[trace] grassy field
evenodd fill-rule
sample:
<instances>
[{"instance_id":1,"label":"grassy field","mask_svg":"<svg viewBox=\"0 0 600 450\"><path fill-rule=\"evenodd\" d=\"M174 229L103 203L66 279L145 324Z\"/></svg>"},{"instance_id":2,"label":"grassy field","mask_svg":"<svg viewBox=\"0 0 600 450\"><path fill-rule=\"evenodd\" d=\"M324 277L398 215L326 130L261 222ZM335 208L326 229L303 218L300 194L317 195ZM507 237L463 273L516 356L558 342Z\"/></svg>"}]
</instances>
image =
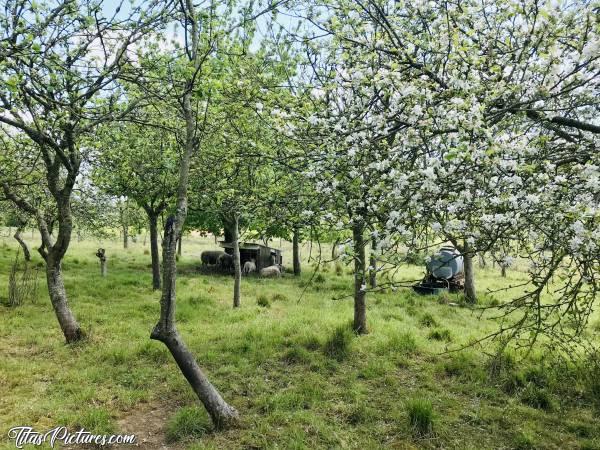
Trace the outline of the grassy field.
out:
<instances>
[{"instance_id":1,"label":"grassy field","mask_svg":"<svg viewBox=\"0 0 600 450\"><path fill-rule=\"evenodd\" d=\"M492 361L493 345L477 346L461 352L444 353L446 349L470 343L498 326L472 309L447 304L447 298L419 297L407 289L371 294L368 298L369 335L356 337L349 331L352 298L338 299L351 292L352 279L344 266L341 275L332 265L308 283L311 268L306 265L301 279L288 275L279 280L243 279L241 309L231 308L232 277L198 273L200 251L214 246L212 239L186 238L178 282L177 326L208 376L243 417L241 428L221 433L212 432L208 418L163 345L148 338L159 313L159 292L152 292L148 250L140 241L124 251L117 241L101 243L108 251L109 273L102 279L94 252L100 243L90 240L74 242L63 265L70 304L90 337L84 343L66 347L49 302L41 269L37 300L15 308L0 307L0 449L15 448L6 438L9 427L26 424L43 431L60 425L103 433L124 432L138 434L139 448L207 449L424 448L484 449L501 448L600 449L600 372L595 377L591 365L560 364L549 354L533 354L523 362L510 355ZM8 272L18 246L10 237L0 239L0 299L6 300ZM523 276L510 270L506 280L496 270L478 271L479 290L498 287ZM406 279L419 278L422 268L406 267ZM591 327L589 334L597 339L599 327ZM38 254L33 264L41 264Z\"/></svg>"}]
</instances>

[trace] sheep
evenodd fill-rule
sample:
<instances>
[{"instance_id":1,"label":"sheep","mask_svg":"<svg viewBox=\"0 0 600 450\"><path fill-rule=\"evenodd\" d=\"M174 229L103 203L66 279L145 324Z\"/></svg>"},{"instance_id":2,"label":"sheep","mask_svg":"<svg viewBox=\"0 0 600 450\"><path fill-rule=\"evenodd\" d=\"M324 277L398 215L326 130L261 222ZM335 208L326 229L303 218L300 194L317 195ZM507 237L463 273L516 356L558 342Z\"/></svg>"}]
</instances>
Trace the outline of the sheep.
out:
<instances>
[{"instance_id":1,"label":"sheep","mask_svg":"<svg viewBox=\"0 0 600 450\"><path fill-rule=\"evenodd\" d=\"M201 254L201 260L203 265L213 265L217 264L219 256L226 254L222 251L203 251Z\"/></svg>"},{"instance_id":2,"label":"sheep","mask_svg":"<svg viewBox=\"0 0 600 450\"><path fill-rule=\"evenodd\" d=\"M274 265L266 267L260 270L260 275L263 277L279 277L281 276L281 272L279 266Z\"/></svg>"},{"instance_id":3,"label":"sheep","mask_svg":"<svg viewBox=\"0 0 600 450\"><path fill-rule=\"evenodd\" d=\"M217 260L217 264L223 269L227 270L231 270L234 266L233 261L233 256L226 253L223 253L223 254L219 256Z\"/></svg>"},{"instance_id":4,"label":"sheep","mask_svg":"<svg viewBox=\"0 0 600 450\"><path fill-rule=\"evenodd\" d=\"M247 275L252 272L255 272L256 270L256 266L254 258L249 261L246 261L244 264L243 268L243 272L246 276Z\"/></svg>"}]
</instances>

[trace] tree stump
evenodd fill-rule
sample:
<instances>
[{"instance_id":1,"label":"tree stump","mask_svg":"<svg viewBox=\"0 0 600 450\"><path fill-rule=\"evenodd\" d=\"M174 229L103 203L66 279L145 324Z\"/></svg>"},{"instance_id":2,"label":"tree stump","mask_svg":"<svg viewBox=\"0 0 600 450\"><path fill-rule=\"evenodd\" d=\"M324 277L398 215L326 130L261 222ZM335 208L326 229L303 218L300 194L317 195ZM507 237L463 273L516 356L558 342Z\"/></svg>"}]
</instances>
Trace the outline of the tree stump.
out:
<instances>
[{"instance_id":1,"label":"tree stump","mask_svg":"<svg viewBox=\"0 0 600 450\"><path fill-rule=\"evenodd\" d=\"M99 248L96 254L100 261L101 273L101 277L106 277L107 273L107 258L105 253L105 249L101 248Z\"/></svg>"}]
</instances>

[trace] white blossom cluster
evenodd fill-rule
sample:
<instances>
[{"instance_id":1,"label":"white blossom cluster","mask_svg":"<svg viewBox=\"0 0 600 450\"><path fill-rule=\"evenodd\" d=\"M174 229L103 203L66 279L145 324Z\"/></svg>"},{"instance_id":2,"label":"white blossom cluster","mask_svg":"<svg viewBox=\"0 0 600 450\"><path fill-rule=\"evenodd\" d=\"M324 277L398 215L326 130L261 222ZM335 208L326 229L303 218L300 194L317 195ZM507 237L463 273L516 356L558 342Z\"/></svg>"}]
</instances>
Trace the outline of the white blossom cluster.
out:
<instances>
[{"instance_id":1,"label":"white blossom cluster","mask_svg":"<svg viewBox=\"0 0 600 450\"><path fill-rule=\"evenodd\" d=\"M459 5L436 1L396 2L387 10L368 10L350 0L337 0L334 17L321 18L323 29L329 29L334 37L319 47L321 65L305 90L308 99L304 107L289 113L273 111L281 120L281 131L305 142L304 173L324 199L319 213L321 221L346 231L359 222L367 229L378 230L378 252L401 240L409 249L420 229L444 239L466 244L476 253L510 242L501 262L508 268L518 256L533 260L532 281L559 259L563 265L600 269L600 157L596 115L600 82L600 43L598 26L590 27L595 10L584 3L572 7L561 1L541 5L532 1L463 2Z\"/></svg>"}]
</instances>

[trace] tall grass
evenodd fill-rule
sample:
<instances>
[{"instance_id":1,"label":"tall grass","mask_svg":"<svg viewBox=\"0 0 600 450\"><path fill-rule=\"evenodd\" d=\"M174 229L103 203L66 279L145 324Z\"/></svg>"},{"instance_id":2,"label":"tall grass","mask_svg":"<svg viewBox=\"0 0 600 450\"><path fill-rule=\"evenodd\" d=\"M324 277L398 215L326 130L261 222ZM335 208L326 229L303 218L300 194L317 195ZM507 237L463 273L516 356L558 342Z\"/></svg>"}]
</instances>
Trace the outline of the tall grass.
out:
<instances>
[{"instance_id":1,"label":"tall grass","mask_svg":"<svg viewBox=\"0 0 600 450\"><path fill-rule=\"evenodd\" d=\"M25 260L21 261L20 252L20 248L16 253L15 258L10 268L8 280L8 294L7 305L13 307L21 305L28 299L34 304L37 298L38 284L38 270Z\"/></svg>"},{"instance_id":2,"label":"tall grass","mask_svg":"<svg viewBox=\"0 0 600 450\"><path fill-rule=\"evenodd\" d=\"M414 398L406 401L406 408L410 425L413 432L416 436L421 437L429 435L433 432L434 420L433 406L430 400L422 398Z\"/></svg>"},{"instance_id":3,"label":"tall grass","mask_svg":"<svg viewBox=\"0 0 600 450\"><path fill-rule=\"evenodd\" d=\"M349 356L351 350L351 346L354 335L350 325L346 323L342 325L337 326L324 345L324 351L327 356L336 360L341 361L345 359Z\"/></svg>"}]
</instances>

